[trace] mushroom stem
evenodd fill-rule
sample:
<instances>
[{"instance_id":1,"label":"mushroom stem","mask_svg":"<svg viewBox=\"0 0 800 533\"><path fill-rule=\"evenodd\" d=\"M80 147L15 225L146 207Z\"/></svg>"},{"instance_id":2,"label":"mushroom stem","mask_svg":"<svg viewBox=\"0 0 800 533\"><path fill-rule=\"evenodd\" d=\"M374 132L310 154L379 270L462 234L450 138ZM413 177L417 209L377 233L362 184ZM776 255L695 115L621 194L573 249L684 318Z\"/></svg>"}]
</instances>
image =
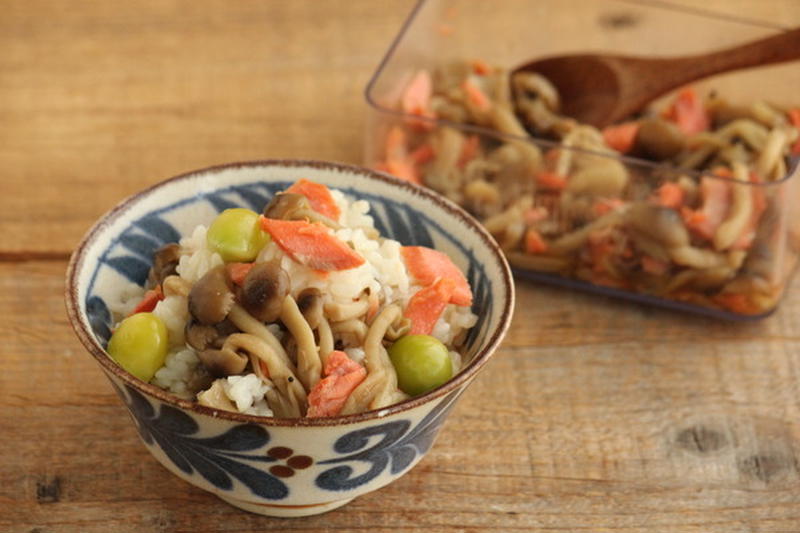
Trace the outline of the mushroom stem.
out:
<instances>
[{"instance_id":1,"label":"mushroom stem","mask_svg":"<svg viewBox=\"0 0 800 533\"><path fill-rule=\"evenodd\" d=\"M330 325L326 318L323 316L318 325L317 330L319 341L319 353L323 369L329 356L334 350L334 339L332 330Z\"/></svg>"},{"instance_id":2,"label":"mushroom stem","mask_svg":"<svg viewBox=\"0 0 800 533\"><path fill-rule=\"evenodd\" d=\"M232 323L243 332L251 334L266 342L279 356L288 365L292 364L288 356L281 343L264 324L253 317L243 308L239 304L234 304L229 313L229 318Z\"/></svg>"},{"instance_id":3,"label":"mushroom stem","mask_svg":"<svg viewBox=\"0 0 800 533\"><path fill-rule=\"evenodd\" d=\"M163 279L162 286L162 290L165 297L172 296L177 296L188 297L191 289L191 283L177 275L171 275Z\"/></svg>"},{"instance_id":4,"label":"mushroom stem","mask_svg":"<svg viewBox=\"0 0 800 533\"><path fill-rule=\"evenodd\" d=\"M292 295L287 295L284 300L280 318L295 339L298 347L297 364L299 378L309 392L321 378L322 370L322 365L312 330L300 311Z\"/></svg>"},{"instance_id":5,"label":"mushroom stem","mask_svg":"<svg viewBox=\"0 0 800 533\"><path fill-rule=\"evenodd\" d=\"M369 307L369 301L367 297L363 297L358 300L353 302L344 304L331 302L326 302L324 305L325 315L333 322L338 322L361 317L366 314Z\"/></svg>"},{"instance_id":6,"label":"mushroom stem","mask_svg":"<svg viewBox=\"0 0 800 533\"><path fill-rule=\"evenodd\" d=\"M330 326L335 337L344 340L346 346L351 339L350 345L361 346L368 332L368 327L364 321L355 318L344 321L334 322Z\"/></svg>"}]
</instances>

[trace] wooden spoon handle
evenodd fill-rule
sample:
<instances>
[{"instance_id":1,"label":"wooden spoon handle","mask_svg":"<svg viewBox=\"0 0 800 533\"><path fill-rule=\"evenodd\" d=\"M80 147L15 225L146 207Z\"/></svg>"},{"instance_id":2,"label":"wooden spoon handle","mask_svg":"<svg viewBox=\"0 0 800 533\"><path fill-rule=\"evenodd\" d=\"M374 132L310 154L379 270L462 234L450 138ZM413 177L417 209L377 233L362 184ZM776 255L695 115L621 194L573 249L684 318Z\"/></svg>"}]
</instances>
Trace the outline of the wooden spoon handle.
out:
<instances>
[{"instance_id":1,"label":"wooden spoon handle","mask_svg":"<svg viewBox=\"0 0 800 533\"><path fill-rule=\"evenodd\" d=\"M680 70L686 81L698 79L713 75L718 73L794 60L800 58L800 27L789 31L738 46L706 54L685 58L680 61Z\"/></svg>"}]
</instances>

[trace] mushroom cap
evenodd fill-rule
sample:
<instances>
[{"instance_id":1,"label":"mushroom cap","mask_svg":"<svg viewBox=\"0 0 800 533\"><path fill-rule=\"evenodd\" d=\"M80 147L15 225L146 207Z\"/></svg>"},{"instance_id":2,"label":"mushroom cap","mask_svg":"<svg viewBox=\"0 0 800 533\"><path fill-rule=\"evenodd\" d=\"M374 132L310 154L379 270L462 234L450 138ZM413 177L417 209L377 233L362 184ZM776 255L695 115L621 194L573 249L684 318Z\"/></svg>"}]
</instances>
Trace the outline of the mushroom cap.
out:
<instances>
[{"instance_id":1,"label":"mushroom cap","mask_svg":"<svg viewBox=\"0 0 800 533\"><path fill-rule=\"evenodd\" d=\"M633 150L636 154L658 161L662 161L674 157L686 147L687 137L674 123L658 117L643 119L636 134Z\"/></svg>"},{"instance_id":2,"label":"mushroom cap","mask_svg":"<svg viewBox=\"0 0 800 533\"><path fill-rule=\"evenodd\" d=\"M309 287L299 293L297 299L297 304L298 308L312 329L316 329L324 316L323 304L321 291L317 288L313 287Z\"/></svg>"},{"instance_id":3,"label":"mushroom cap","mask_svg":"<svg viewBox=\"0 0 800 533\"><path fill-rule=\"evenodd\" d=\"M176 273L176 268L179 262L181 246L176 243L171 243L163 246L156 250L153 255L153 264L148 275L148 280L153 286L161 284L165 278Z\"/></svg>"},{"instance_id":4,"label":"mushroom cap","mask_svg":"<svg viewBox=\"0 0 800 533\"><path fill-rule=\"evenodd\" d=\"M234 302L234 294L231 287L231 282L224 264L210 270L193 285L188 297L188 305L189 311L193 318L203 325L213 325L223 321L228 314Z\"/></svg>"},{"instance_id":5,"label":"mushroom cap","mask_svg":"<svg viewBox=\"0 0 800 533\"><path fill-rule=\"evenodd\" d=\"M690 239L689 234L678 211L667 207L640 202L632 205L627 214L627 220L630 228L637 231L669 248L689 245Z\"/></svg>"},{"instance_id":6,"label":"mushroom cap","mask_svg":"<svg viewBox=\"0 0 800 533\"><path fill-rule=\"evenodd\" d=\"M282 219L287 220L292 219L292 214L297 211L311 210L311 206L309 200L304 195L293 193L284 193L283 192L275 195L265 207L263 213L265 217L273 219Z\"/></svg>"},{"instance_id":7,"label":"mushroom cap","mask_svg":"<svg viewBox=\"0 0 800 533\"><path fill-rule=\"evenodd\" d=\"M334 229L340 229L341 225L336 221L313 209L307 197L303 195L294 193L277 193L265 207L263 213L265 217L270 219L293 220L302 220L321 223Z\"/></svg>"},{"instance_id":8,"label":"mushroom cap","mask_svg":"<svg viewBox=\"0 0 800 533\"><path fill-rule=\"evenodd\" d=\"M186 343L197 351L202 351L213 345L219 337L219 333L214 326L202 324L191 318L187 323L184 330Z\"/></svg>"},{"instance_id":9,"label":"mushroom cap","mask_svg":"<svg viewBox=\"0 0 800 533\"><path fill-rule=\"evenodd\" d=\"M290 290L290 281L288 273L281 267L278 261L256 263L250 270L243 281L238 293L239 302L251 315L260 321L269 323L277 320L281 312L283 301Z\"/></svg>"},{"instance_id":10,"label":"mushroom cap","mask_svg":"<svg viewBox=\"0 0 800 533\"><path fill-rule=\"evenodd\" d=\"M198 357L210 374L216 377L224 377L242 373L246 367L249 360L247 356L225 347L221 349L208 349L198 352Z\"/></svg>"}]
</instances>

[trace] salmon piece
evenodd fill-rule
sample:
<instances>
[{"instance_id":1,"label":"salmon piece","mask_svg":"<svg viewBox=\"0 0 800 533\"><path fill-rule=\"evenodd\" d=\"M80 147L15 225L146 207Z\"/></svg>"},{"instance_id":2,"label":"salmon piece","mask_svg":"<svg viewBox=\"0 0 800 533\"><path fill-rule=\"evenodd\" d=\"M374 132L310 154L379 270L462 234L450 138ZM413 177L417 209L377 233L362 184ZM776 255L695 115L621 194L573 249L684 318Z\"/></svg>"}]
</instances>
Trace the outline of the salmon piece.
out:
<instances>
[{"instance_id":1,"label":"salmon piece","mask_svg":"<svg viewBox=\"0 0 800 533\"><path fill-rule=\"evenodd\" d=\"M708 113L703 103L692 88L686 88L679 92L679 93L674 101L664 114L664 118L670 120L676 124L681 131L688 135L693 135L709 129L711 121Z\"/></svg>"},{"instance_id":2,"label":"salmon piece","mask_svg":"<svg viewBox=\"0 0 800 533\"><path fill-rule=\"evenodd\" d=\"M288 193L300 194L306 197L314 210L333 220L338 220L341 212L340 209L333 198L330 191L325 185L317 183L304 179L300 179L284 191Z\"/></svg>"},{"instance_id":3,"label":"salmon piece","mask_svg":"<svg viewBox=\"0 0 800 533\"><path fill-rule=\"evenodd\" d=\"M469 78L466 78L462 84L462 88L464 91L468 100L474 107L480 111L485 112L489 111L492 107L492 103L490 99L483 91L476 82Z\"/></svg>"},{"instance_id":4,"label":"salmon piece","mask_svg":"<svg viewBox=\"0 0 800 533\"><path fill-rule=\"evenodd\" d=\"M731 198L731 188L730 183L723 179L704 177L701 181L700 189L703 200L701 209L697 212L687 209L682 210L684 221L689 229L698 236L708 240L712 239L718 227L724 220L728 212Z\"/></svg>"},{"instance_id":5,"label":"salmon piece","mask_svg":"<svg viewBox=\"0 0 800 533\"><path fill-rule=\"evenodd\" d=\"M561 191L565 189L567 185L567 178L555 172L547 171L542 171L535 175L536 184L544 189L556 191Z\"/></svg>"},{"instance_id":6,"label":"salmon piece","mask_svg":"<svg viewBox=\"0 0 800 533\"><path fill-rule=\"evenodd\" d=\"M412 296L404 312L404 316L411 321L411 328L409 334L421 334L430 335L436 323L453 296L456 288L456 282L449 278L440 278L432 285L422 288Z\"/></svg>"},{"instance_id":7,"label":"salmon piece","mask_svg":"<svg viewBox=\"0 0 800 533\"><path fill-rule=\"evenodd\" d=\"M306 221L289 221L274 219L270 219L260 216L261 228L270 234L277 245L295 261L316 270L325 272L351 269L364 264L365 260L344 242L334 236L327 227L320 223L310 223Z\"/></svg>"},{"instance_id":8,"label":"salmon piece","mask_svg":"<svg viewBox=\"0 0 800 533\"><path fill-rule=\"evenodd\" d=\"M546 252L548 248L547 244L544 240L539 232L532 228L529 228L525 234L525 251L529 254L537 254Z\"/></svg>"},{"instance_id":9,"label":"salmon piece","mask_svg":"<svg viewBox=\"0 0 800 533\"><path fill-rule=\"evenodd\" d=\"M409 155L410 160L417 165L421 165L431 161L435 156L435 152L433 148L430 144L422 144L412 151Z\"/></svg>"},{"instance_id":10,"label":"salmon piece","mask_svg":"<svg viewBox=\"0 0 800 533\"><path fill-rule=\"evenodd\" d=\"M143 312L150 312L154 310L159 301L163 300L165 297L162 291L161 285L158 285L153 289L146 291L142 299L128 316Z\"/></svg>"},{"instance_id":11,"label":"salmon piece","mask_svg":"<svg viewBox=\"0 0 800 533\"><path fill-rule=\"evenodd\" d=\"M386 171L394 176L418 185L422 183L421 179L413 163L406 159L398 159L396 160L388 160L386 163Z\"/></svg>"},{"instance_id":12,"label":"salmon piece","mask_svg":"<svg viewBox=\"0 0 800 533\"><path fill-rule=\"evenodd\" d=\"M363 366L349 358L345 352L336 350L329 354L324 368L322 373L326 376L337 375L344 375L349 373L366 369Z\"/></svg>"},{"instance_id":13,"label":"salmon piece","mask_svg":"<svg viewBox=\"0 0 800 533\"><path fill-rule=\"evenodd\" d=\"M388 131L385 142L385 161L381 164L379 169L387 172L399 178L413 183L420 184L421 180L415 164L408 151L408 142L406 133L404 129L398 126L394 126Z\"/></svg>"},{"instance_id":14,"label":"salmon piece","mask_svg":"<svg viewBox=\"0 0 800 533\"><path fill-rule=\"evenodd\" d=\"M433 86L430 73L426 70L419 70L405 88L401 97L401 107L404 112L413 115L429 117L435 116L431 110L430 103L433 92Z\"/></svg>"},{"instance_id":15,"label":"salmon piece","mask_svg":"<svg viewBox=\"0 0 800 533\"><path fill-rule=\"evenodd\" d=\"M335 416L339 414L347 399L353 391L366 377L367 373L366 368L349 358L345 352L336 350L329 354L323 371L324 377L313 387L308 396L308 406L307 417L311 418L331 416Z\"/></svg>"},{"instance_id":16,"label":"salmon piece","mask_svg":"<svg viewBox=\"0 0 800 533\"><path fill-rule=\"evenodd\" d=\"M493 67L483 60L481 59L476 59L471 61L471 65L473 72L477 74L482 76L491 74L494 70Z\"/></svg>"},{"instance_id":17,"label":"salmon piece","mask_svg":"<svg viewBox=\"0 0 800 533\"><path fill-rule=\"evenodd\" d=\"M608 126L602 130L603 138L606 145L622 154L630 152L633 147L640 125L638 122L627 122L616 125Z\"/></svg>"},{"instance_id":18,"label":"salmon piece","mask_svg":"<svg viewBox=\"0 0 800 533\"><path fill-rule=\"evenodd\" d=\"M625 202L620 199L616 198L611 198L609 199L601 199L597 200L595 204L593 204L592 209L596 215L601 216L618 209L624 206Z\"/></svg>"},{"instance_id":19,"label":"salmon piece","mask_svg":"<svg viewBox=\"0 0 800 533\"><path fill-rule=\"evenodd\" d=\"M480 140L477 135L470 135L462 145L462 149L457 164L458 168L463 168L466 164L478 155L480 147Z\"/></svg>"},{"instance_id":20,"label":"salmon piece","mask_svg":"<svg viewBox=\"0 0 800 533\"><path fill-rule=\"evenodd\" d=\"M659 187L656 191L656 200L659 205L674 209L679 209L684 201L685 194L683 189L678 185L672 182L666 182Z\"/></svg>"},{"instance_id":21,"label":"salmon piece","mask_svg":"<svg viewBox=\"0 0 800 533\"><path fill-rule=\"evenodd\" d=\"M404 160L408 158L408 145L406 132L401 126L393 126L387 133L385 141L385 158L387 161L398 160Z\"/></svg>"},{"instance_id":22,"label":"salmon piece","mask_svg":"<svg viewBox=\"0 0 800 533\"><path fill-rule=\"evenodd\" d=\"M456 284L451 298L449 302L461 306L472 306L472 293L468 281L461 271L446 254L430 248L419 246L404 246L400 250L410 275L423 286L428 286L443 278L450 279Z\"/></svg>"},{"instance_id":23,"label":"salmon piece","mask_svg":"<svg viewBox=\"0 0 800 533\"><path fill-rule=\"evenodd\" d=\"M235 262L233 263L228 263L226 267L228 275L233 283L240 286L243 284L245 278L254 265L254 263L247 263Z\"/></svg>"}]
</instances>

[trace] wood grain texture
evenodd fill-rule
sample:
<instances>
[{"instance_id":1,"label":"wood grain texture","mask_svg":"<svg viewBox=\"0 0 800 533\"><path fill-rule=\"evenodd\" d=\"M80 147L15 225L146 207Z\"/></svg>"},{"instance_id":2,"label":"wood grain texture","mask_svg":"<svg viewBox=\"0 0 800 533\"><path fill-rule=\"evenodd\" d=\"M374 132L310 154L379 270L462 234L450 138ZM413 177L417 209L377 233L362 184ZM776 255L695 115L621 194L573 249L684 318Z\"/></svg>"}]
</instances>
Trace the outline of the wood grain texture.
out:
<instances>
[{"instance_id":1,"label":"wood grain texture","mask_svg":"<svg viewBox=\"0 0 800 533\"><path fill-rule=\"evenodd\" d=\"M458 403L428 457L398 482L323 516L288 520L264 518L240 511L170 475L142 446L127 413L68 325L62 297L67 254L95 218L124 196L172 174L218 162L266 157L309 157L359 162L364 116L362 88L413 2L356 0L234 2L185 0L65 3L17 0L4 3L0 34L0 284L0 531L15 533L330 531L525 532L702 533L800 532L800 322L800 285L794 284L778 314L754 324L722 323L520 281L515 321L500 351ZM736 10L787 15L797 3L736 1Z\"/></svg>"}]
</instances>

